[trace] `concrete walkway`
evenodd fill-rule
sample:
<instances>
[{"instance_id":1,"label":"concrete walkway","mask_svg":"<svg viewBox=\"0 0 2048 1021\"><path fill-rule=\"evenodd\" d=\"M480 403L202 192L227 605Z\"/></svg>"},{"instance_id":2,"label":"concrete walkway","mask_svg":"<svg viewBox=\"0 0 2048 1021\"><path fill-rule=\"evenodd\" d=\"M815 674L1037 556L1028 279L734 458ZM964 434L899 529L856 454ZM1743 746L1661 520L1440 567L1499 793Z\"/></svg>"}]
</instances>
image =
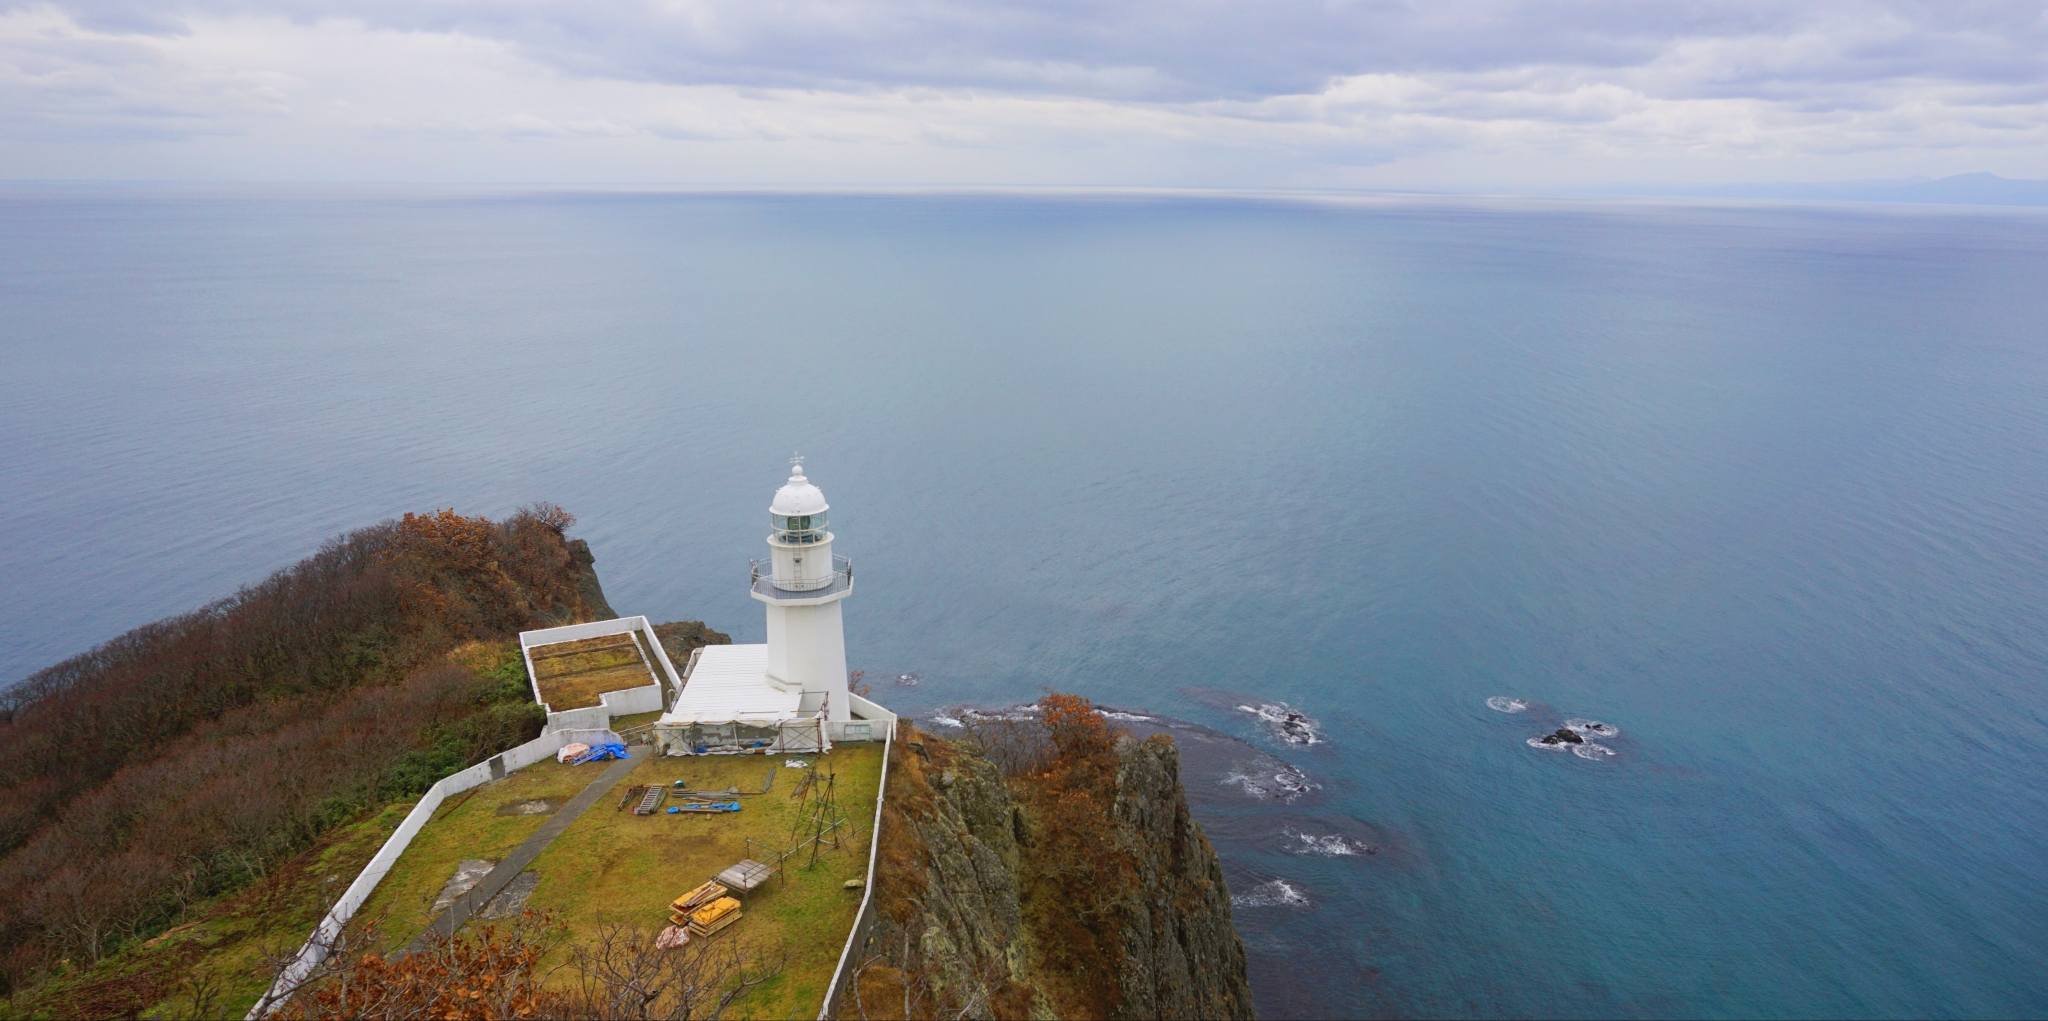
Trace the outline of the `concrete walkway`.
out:
<instances>
[{"instance_id":1,"label":"concrete walkway","mask_svg":"<svg viewBox=\"0 0 2048 1021\"><path fill-rule=\"evenodd\" d=\"M423 950L431 938L451 936L478 910L487 905L550 845L564 831L644 761L655 756L651 745L634 745L629 750L630 758L612 762L601 775L554 814L447 910L433 920L423 932L405 947L404 954Z\"/></svg>"}]
</instances>

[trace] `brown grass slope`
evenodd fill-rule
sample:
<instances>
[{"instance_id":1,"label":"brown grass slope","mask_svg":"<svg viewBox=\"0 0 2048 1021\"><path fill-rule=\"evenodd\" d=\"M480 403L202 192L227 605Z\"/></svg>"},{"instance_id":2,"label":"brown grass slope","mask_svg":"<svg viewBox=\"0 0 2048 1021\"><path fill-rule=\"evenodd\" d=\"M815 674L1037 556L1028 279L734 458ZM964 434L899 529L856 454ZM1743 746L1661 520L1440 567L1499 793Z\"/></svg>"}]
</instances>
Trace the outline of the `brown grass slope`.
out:
<instances>
[{"instance_id":1,"label":"brown grass slope","mask_svg":"<svg viewBox=\"0 0 2048 1021\"><path fill-rule=\"evenodd\" d=\"M14 753L0 764L0 986L15 1014L43 1012L35 1003L91 1002L84 988L100 960L187 921L194 905L257 883L321 835L376 805L415 795L441 776L533 735L539 722L509 637L520 629L587 617L578 564L561 532L574 519L543 504L499 523L444 511L374 526L332 540L311 558L200 611L145 626L32 676L0 697L0 739ZM65 997L36 999L52 977Z\"/></svg>"}]
</instances>

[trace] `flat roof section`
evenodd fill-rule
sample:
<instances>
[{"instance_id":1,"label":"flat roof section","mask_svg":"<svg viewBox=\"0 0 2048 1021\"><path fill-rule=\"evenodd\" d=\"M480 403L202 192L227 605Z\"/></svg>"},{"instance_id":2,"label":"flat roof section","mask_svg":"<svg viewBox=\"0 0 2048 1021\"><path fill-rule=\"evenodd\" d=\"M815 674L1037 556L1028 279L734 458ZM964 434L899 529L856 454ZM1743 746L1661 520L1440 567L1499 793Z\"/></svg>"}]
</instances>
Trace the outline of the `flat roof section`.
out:
<instances>
[{"instance_id":1,"label":"flat roof section","mask_svg":"<svg viewBox=\"0 0 2048 1021\"><path fill-rule=\"evenodd\" d=\"M797 718L802 691L786 691L767 681L768 648L766 644L749 645L715 645L702 647L683 691L673 708L661 718L660 723L721 723L735 721L777 721Z\"/></svg>"},{"instance_id":2,"label":"flat roof section","mask_svg":"<svg viewBox=\"0 0 2048 1021\"><path fill-rule=\"evenodd\" d=\"M642 687L659 682L635 633L630 632L529 647L527 653L531 660L541 700L554 712L596 706L602 693Z\"/></svg>"}]
</instances>

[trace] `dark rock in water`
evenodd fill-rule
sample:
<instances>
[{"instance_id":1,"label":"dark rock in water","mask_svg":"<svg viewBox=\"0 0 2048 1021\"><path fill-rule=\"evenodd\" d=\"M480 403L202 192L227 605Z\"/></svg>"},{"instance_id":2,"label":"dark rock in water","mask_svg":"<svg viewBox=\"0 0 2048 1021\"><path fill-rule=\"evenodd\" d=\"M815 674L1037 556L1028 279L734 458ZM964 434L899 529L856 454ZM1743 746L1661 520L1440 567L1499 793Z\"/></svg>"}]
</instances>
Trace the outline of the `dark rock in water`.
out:
<instances>
[{"instance_id":1,"label":"dark rock in water","mask_svg":"<svg viewBox=\"0 0 2048 1021\"><path fill-rule=\"evenodd\" d=\"M1555 732L1553 736L1564 743L1575 744L1583 743L1584 739L1576 733L1570 730L1561 728Z\"/></svg>"},{"instance_id":2,"label":"dark rock in water","mask_svg":"<svg viewBox=\"0 0 2048 1021\"><path fill-rule=\"evenodd\" d=\"M1555 745L1563 743L1559 737L1555 734L1544 735L1540 740L1540 743L1546 745Z\"/></svg>"}]
</instances>

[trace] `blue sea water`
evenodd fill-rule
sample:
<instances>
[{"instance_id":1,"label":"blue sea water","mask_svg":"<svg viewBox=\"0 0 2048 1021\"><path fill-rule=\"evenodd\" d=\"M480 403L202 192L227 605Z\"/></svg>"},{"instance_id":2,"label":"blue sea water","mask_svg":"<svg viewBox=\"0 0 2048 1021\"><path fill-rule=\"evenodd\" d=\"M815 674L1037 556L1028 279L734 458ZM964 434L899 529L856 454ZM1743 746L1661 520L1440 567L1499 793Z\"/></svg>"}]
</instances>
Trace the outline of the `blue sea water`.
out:
<instances>
[{"instance_id":1,"label":"blue sea water","mask_svg":"<svg viewBox=\"0 0 2048 1021\"><path fill-rule=\"evenodd\" d=\"M876 696L906 710L1027 700L1047 686L1202 723L1277 754L1319 784L1286 825L1367 834L1382 854L1303 855L1267 805L1226 789L1201 791L1204 820L1228 861L1265 1016L1998 1017L2048 1013L2048 215L1947 209L1123 196L784 196L15 188L0 200L0 681L11 681L135 625L227 595L351 527L434 506L498 515L537 498L569 506L620 612L704 619L746 641L764 637L744 580L789 453L802 450L861 580L846 609L850 658L873 678L921 676ZM1572 716L1619 727L1601 762L1526 744ZM1327 741L1296 747L1234 704L1281 700L1317 719Z\"/></svg>"}]
</instances>

